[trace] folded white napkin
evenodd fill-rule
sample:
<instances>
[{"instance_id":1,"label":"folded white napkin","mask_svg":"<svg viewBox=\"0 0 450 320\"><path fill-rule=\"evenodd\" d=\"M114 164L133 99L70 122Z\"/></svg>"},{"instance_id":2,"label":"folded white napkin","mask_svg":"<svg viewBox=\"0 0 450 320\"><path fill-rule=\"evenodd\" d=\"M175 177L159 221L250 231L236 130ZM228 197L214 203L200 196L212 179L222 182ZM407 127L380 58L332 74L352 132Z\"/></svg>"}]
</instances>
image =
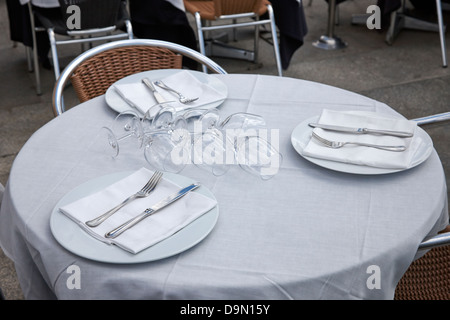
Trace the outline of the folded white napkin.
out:
<instances>
[{"instance_id":1,"label":"folded white napkin","mask_svg":"<svg viewBox=\"0 0 450 320\"><path fill-rule=\"evenodd\" d=\"M155 85L156 90L167 100L171 102L169 105L179 111L192 108L196 108L225 99L227 97L208 84L200 81L187 70L180 70L180 71L160 79L161 80L168 86L180 92L188 98L194 98L198 97L200 99L188 104L183 104L179 102L178 98L175 94L170 92ZM157 103L151 91L141 82L135 82L137 83L119 84L114 85L115 90L119 91L119 94L133 103L138 110L144 113ZM154 82L159 79L153 79Z\"/></svg>"},{"instance_id":2,"label":"folded white napkin","mask_svg":"<svg viewBox=\"0 0 450 320\"><path fill-rule=\"evenodd\" d=\"M347 145L341 148L337 149L330 148L325 146L312 137L302 152L304 155L312 157L341 162L374 167L394 169L402 169L411 167L413 157L423 140L415 134L410 138L403 138L385 135L346 133L314 128L313 131L323 138L334 141L349 142L362 142L370 144L404 146L408 149L404 151L400 152L387 151L375 148L352 145ZM317 123L350 127L380 129L409 132L414 134L417 126L415 122L403 119L391 118L373 113L342 112L324 109Z\"/></svg>"},{"instance_id":3,"label":"folded white napkin","mask_svg":"<svg viewBox=\"0 0 450 320\"><path fill-rule=\"evenodd\" d=\"M141 169L105 188L95 193L61 207L60 211L79 224L81 228L97 239L109 244L114 244L126 250L135 254L167 238L216 206L216 201L197 192L191 192L175 202L143 220L114 239L108 239L104 237L106 233L141 213L146 209L178 191L184 186L178 186L164 178L159 183L155 189L148 197L136 199L128 204L98 226L93 228L88 227L85 223L107 211L121 202L132 194L140 190L154 173L142 167Z\"/></svg>"}]
</instances>

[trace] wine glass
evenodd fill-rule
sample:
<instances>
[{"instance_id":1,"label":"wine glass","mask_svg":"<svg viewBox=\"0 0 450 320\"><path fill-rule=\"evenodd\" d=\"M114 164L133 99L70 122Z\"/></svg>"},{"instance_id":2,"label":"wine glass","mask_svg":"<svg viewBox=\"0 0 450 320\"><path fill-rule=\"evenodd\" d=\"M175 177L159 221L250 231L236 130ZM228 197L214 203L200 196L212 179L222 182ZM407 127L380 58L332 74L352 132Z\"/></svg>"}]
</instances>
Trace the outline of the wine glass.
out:
<instances>
[{"instance_id":1,"label":"wine glass","mask_svg":"<svg viewBox=\"0 0 450 320\"><path fill-rule=\"evenodd\" d=\"M191 139L187 127L187 123L184 117L176 114L174 108L167 106L159 109L151 120L147 122L144 128L144 155L147 162L154 167L159 170L177 173L181 171L189 161L189 148Z\"/></svg>"},{"instance_id":2,"label":"wine glass","mask_svg":"<svg viewBox=\"0 0 450 320\"><path fill-rule=\"evenodd\" d=\"M238 130L243 130L245 134L245 130L254 130L266 127L266 123L263 117L254 114L243 112L239 112L230 115L224 120L220 123L220 128L225 130L229 129Z\"/></svg>"},{"instance_id":3,"label":"wine glass","mask_svg":"<svg viewBox=\"0 0 450 320\"><path fill-rule=\"evenodd\" d=\"M253 175L259 176L262 180L268 180L278 173L280 167L283 159L281 153L264 137L260 135L254 136L242 136L237 138L235 148L236 161L243 170Z\"/></svg>"},{"instance_id":4,"label":"wine glass","mask_svg":"<svg viewBox=\"0 0 450 320\"><path fill-rule=\"evenodd\" d=\"M230 168L227 164L227 154L226 141L223 133L218 124L220 119L219 113L217 109L211 109L205 111L198 120L194 122L194 128L192 144L192 162L198 167L208 171L216 176L220 176L226 173Z\"/></svg>"},{"instance_id":5,"label":"wine glass","mask_svg":"<svg viewBox=\"0 0 450 320\"><path fill-rule=\"evenodd\" d=\"M117 115L110 127L106 126L102 127L100 131L99 136L101 143L106 142L102 150L113 157L117 157L121 152L126 153L130 152L133 153L142 146L143 130L140 118L137 113L131 110L127 110Z\"/></svg>"},{"instance_id":6,"label":"wine glass","mask_svg":"<svg viewBox=\"0 0 450 320\"><path fill-rule=\"evenodd\" d=\"M232 144L234 150L235 160L243 170L254 175L259 176L262 180L267 180L273 177L279 170L282 160L282 156L274 146L267 140L268 131L264 118L258 115L243 112L239 112L231 115L221 122L220 126L222 130L226 131L227 138ZM273 140L278 142L278 136L276 133L274 138L272 135Z\"/></svg>"}]
</instances>

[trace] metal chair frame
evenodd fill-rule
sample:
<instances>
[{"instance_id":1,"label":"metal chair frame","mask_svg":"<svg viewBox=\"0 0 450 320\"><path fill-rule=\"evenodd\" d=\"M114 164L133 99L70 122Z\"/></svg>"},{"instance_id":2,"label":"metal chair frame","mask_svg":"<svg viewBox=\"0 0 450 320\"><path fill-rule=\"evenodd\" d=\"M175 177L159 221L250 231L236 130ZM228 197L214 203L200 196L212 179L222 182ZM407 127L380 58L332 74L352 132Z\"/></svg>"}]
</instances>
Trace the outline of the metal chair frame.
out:
<instances>
[{"instance_id":1,"label":"metal chair frame","mask_svg":"<svg viewBox=\"0 0 450 320\"><path fill-rule=\"evenodd\" d=\"M216 73L223 74L227 74L227 72L218 64L209 58L196 51L181 45L165 41L145 39L130 39L126 40L120 40L100 45L89 50L83 53L70 62L60 75L55 84L52 97L53 112L56 117L65 112L63 100L63 91L71 76L78 66L83 62L99 53L109 50L122 47L133 46L149 46L165 48L194 60L205 66L210 70Z\"/></svg>"},{"instance_id":2,"label":"metal chair frame","mask_svg":"<svg viewBox=\"0 0 450 320\"><path fill-rule=\"evenodd\" d=\"M418 253L426 251L419 259L413 261L402 277L397 285L393 300L441 300L450 298L450 293L449 289L450 281L450 273L448 267L448 263L450 260L450 224L447 228L437 235L427 239L421 242L418 247ZM418 125L422 125L434 123L450 119L450 112L447 112L414 119Z\"/></svg>"},{"instance_id":3,"label":"metal chair frame","mask_svg":"<svg viewBox=\"0 0 450 320\"><path fill-rule=\"evenodd\" d=\"M421 251L448 245L450 245L450 231L445 233L439 234L433 237L423 241L419 246L418 250ZM440 122L450 120L450 112L445 112L443 113L435 114L419 118L413 119L413 121L416 121L418 125L422 125Z\"/></svg>"},{"instance_id":4,"label":"metal chair frame","mask_svg":"<svg viewBox=\"0 0 450 320\"><path fill-rule=\"evenodd\" d=\"M221 56L245 59L256 62L258 58L259 36L259 25L269 25L273 40L274 53L277 66L277 71L279 76L283 76L278 41L278 37L272 5L267 4L268 19L260 20L258 15L253 12L234 14L222 15L211 21L219 21L221 23L217 25L208 25L204 26L205 22L201 16L200 12L195 12L194 15L197 29L198 39L200 51L203 55L207 55L206 51L204 33L210 31L228 29L234 29L253 26L255 27L254 46L254 52L241 49L226 47L222 44L217 48L218 56ZM254 19L254 21L237 22L237 19L247 18ZM235 49L235 54L224 53L231 51L228 49ZM223 23L223 21L231 21L231 23ZM218 43L216 41L213 45Z\"/></svg>"},{"instance_id":5,"label":"metal chair frame","mask_svg":"<svg viewBox=\"0 0 450 320\"><path fill-rule=\"evenodd\" d=\"M392 44L396 36L402 28L422 30L429 31L439 31L440 42L442 57L442 63L443 67L447 67L446 51L445 32L446 27L444 25L443 21L442 8L442 4L441 0L436 0L436 6L438 22L437 25L429 22L424 21L404 15L406 1L402 0L402 7L399 11L391 13L391 24L389 29L386 35L386 41L388 44Z\"/></svg>"},{"instance_id":6,"label":"metal chair frame","mask_svg":"<svg viewBox=\"0 0 450 320\"><path fill-rule=\"evenodd\" d=\"M126 29L125 33L112 34L116 29L115 25L103 28L99 28L83 30L66 31L69 39L56 39L55 32L53 28L46 29L42 27L36 27L35 18L31 1L29 1L28 4L32 32L33 50L33 56L34 68L36 83L36 90L38 95L42 94L40 77L39 64L37 50L37 45L36 32L47 31L50 43L55 79L58 79L60 74L60 68L57 50L57 46L61 45L82 43L83 44L101 41L110 41L127 38L129 39L133 39L133 32L131 23L129 19L124 20Z\"/></svg>"},{"instance_id":7,"label":"metal chair frame","mask_svg":"<svg viewBox=\"0 0 450 320\"><path fill-rule=\"evenodd\" d=\"M389 45L393 44L395 38L402 29L411 29L435 32L439 32L442 60L442 65L445 69L447 67L446 46L445 35L446 27L444 24L442 10L450 10L450 6L445 3L443 4L441 0L436 0L437 20L437 24L411 17L404 14L405 11L406 1L402 0L402 4L400 9L391 13L390 22L390 26L386 34L386 41ZM357 24L365 24L369 14L357 14L352 16L352 23Z\"/></svg>"}]
</instances>

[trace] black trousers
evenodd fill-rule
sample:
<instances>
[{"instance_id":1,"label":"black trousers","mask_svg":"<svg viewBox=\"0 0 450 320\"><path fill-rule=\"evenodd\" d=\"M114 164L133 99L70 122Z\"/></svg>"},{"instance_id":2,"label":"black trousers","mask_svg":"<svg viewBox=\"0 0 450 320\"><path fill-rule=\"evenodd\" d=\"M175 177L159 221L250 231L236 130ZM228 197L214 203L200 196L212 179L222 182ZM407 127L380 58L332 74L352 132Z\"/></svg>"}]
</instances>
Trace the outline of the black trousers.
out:
<instances>
[{"instance_id":1,"label":"black trousers","mask_svg":"<svg viewBox=\"0 0 450 320\"><path fill-rule=\"evenodd\" d=\"M197 42L194 32L187 19L186 13L180 10L167 1L163 0L129 0L130 10L130 14L134 35L139 38L162 40L182 45L192 49L198 51ZM195 70L199 69L196 61L183 57L183 66Z\"/></svg>"},{"instance_id":2,"label":"black trousers","mask_svg":"<svg viewBox=\"0 0 450 320\"><path fill-rule=\"evenodd\" d=\"M16 0L7 0L6 2L9 19L10 37L11 41L21 42L26 46L33 48L32 33L28 5L20 5L20 2ZM48 58L48 54L50 49L50 44L48 36L46 32L37 32L36 35L38 55L39 59L45 68L50 69L50 63ZM40 10L53 14L60 14L59 8L35 8L36 10ZM40 21L35 21L38 26Z\"/></svg>"}]
</instances>

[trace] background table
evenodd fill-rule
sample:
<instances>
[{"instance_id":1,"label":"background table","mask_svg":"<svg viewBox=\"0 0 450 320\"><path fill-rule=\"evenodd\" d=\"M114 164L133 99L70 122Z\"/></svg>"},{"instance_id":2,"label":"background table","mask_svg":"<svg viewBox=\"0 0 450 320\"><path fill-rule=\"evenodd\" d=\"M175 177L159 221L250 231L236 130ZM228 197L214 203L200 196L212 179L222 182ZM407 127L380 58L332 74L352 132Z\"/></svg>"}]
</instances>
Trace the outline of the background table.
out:
<instances>
[{"instance_id":1,"label":"background table","mask_svg":"<svg viewBox=\"0 0 450 320\"><path fill-rule=\"evenodd\" d=\"M122 265L97 262L82 258L62 248L53 237L49 225L50 214L59 200L77 186L93 178L120 171L135 170L147 165L143 156L117 158L113 160L90 150L89 146L101 126L112 121L116 113L107 106L102 96L75 107L47 124L32 136L18 155L12 167L0 213L0 242L5 253L15 261L18 276L26 298L93 299L391 299L398 281L415 257L418 244L428 235L433 235L448 224L445 178L439 158L435 150L426 162L413 169L393 174L373 176L355 175L332 171L312 164L296 153L290 142L291 131L303 120L319 114L323 108L338 110L364 110L396 115L395 111L380 102L343 90L298 79L250 75L216 75L229 87L229 97L220 108L223 117L234 112L245 111L262 115L270 128L279 129L280 149L285 159L277 176L268 181L262 181L238 168L231 169L225 176L215 177L191 165L180 173L201 182L215 194L220 210L218 222L210 234L198 245L176 256L148 263ZM77 265L81 271L81 289L69 289L67 267ZM375 265L381 269L381 289L369 289L366 283L370 275L368 268Z\"/></svg>"}]
</instances>

